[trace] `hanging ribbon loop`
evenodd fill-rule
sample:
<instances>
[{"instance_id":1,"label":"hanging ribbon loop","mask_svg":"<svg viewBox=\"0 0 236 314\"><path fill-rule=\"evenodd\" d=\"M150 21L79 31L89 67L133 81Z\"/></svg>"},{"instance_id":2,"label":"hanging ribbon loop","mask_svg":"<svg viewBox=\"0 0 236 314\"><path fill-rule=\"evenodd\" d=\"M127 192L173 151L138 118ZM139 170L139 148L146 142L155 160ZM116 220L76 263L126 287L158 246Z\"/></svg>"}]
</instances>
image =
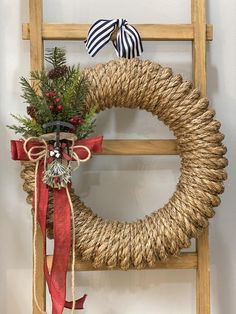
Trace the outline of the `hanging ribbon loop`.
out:
<instances>
[{"instance_id":1,"label":"hanging ribbon loop","mask_svg":"<svg viewBox=\"0 0 236 314\"><path fill-rule=\"evenodd\" d=\"M117 56L119 57L131 59L140 56L143 51L143 48L141 38L137 30L131 25L129 25L126 19L121 18L119 19L108 20L106 19L100 19L93 24L89 30L87 38L85 41L85 45L87 50L89 54L93 57L111 40L112 35L114 31L118 28L115 40L113 42L116 52Z\"/></svg>"}]
</instances>

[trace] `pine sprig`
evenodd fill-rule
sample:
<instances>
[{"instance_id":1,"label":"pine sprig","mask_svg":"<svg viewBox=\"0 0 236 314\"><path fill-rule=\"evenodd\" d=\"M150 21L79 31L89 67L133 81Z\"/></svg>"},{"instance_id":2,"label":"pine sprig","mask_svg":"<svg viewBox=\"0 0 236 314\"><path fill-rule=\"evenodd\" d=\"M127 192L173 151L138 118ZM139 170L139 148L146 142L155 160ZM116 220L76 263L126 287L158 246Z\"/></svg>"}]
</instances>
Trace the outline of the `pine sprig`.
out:
<instances>
[{"instance_id":1,"label":"pine sprig","mask_svg":"<svg viewBox=\"0 0 236 314\"><path fill-rule=\"evenodd\" d=\"M20 81L22 88L23 93L22 96L26 103L35 108L35 118L38 122L39 123L43 123L47 122L51 120L51 113L49 109L46 101L43 95L45 91L47 89L46 85L47 86L44 72L36 72L36 71L31 73L31 75L30 80L34 80L34 88L27 79L23 77L21 77ZM40 90L40 93L37 93L36 90Z\"/></svg>"},{"instance_id":2,"label":"pine sprig","mask_svg":"<svg viewBox=\"0 0 236 314\"><path fill-rule=\"evenodd\" d=\"M85 114L84 123L81 124L77 129L76 134L78 138L82 139L88 137L94 130L95 120L94 118L96 111L97 108L96 107L92 107L90 111Z\"/></svg>"},{"instance_id":3,"label":"pine sprig","mask_svg":"<svg viewBox=\"0 0 236 314\"><path fill-rule=\"evenodd\" d=\"M40 90L42 95L44 95L46 92L47 91L54 88L54 84L52 81L48 80L47 73L44 71L33 71L32 70L30 79L32 82L33 80L35 85L34 86Z\"/></svg>"},{"instance_id":4,"label":"pine sprig","mask_svg":"<svg viewBox=\"0 0 236 314\"><path fill-rule=\"evenodd\" d=\"M66 60L65 49L57 48L48 50L45 59L53 67L48 71L32 71L29 80L21 76L20 81L22 89L24 102L28 104L27 108L27 112L32 119L25 117L17 116L13 116L19 124L19 126L15 125L9 127L24 136L37 136L46 132L53 132L54 129L43 130L42 125L48 122L58 121L63 121L70 122L75 128L75 132L78 138L84 138L94 130L94 116L97 109L93 108L87 113L85 102L89 87L87 81L81 74L79 66L66 66Z\"/></svg>"},{"instance_id":5,"label":"pine sprig","mask_svg":"<svg viewBox=\"0 0 236 314\"><path fill-rule=\"evenodd\" d=\"M15 125L7 126L11 129L14 130L16 134L20 134L25 138L33 136L37 137L38 136L42 135L44 131L43 130L41 126L33 119L28 118L28 117L11 114L11 116L15 119L16 119L19 124L20 125Z\"/></svg>"},{"instance_id":6,"label":"pine sprig","mask_svg":"<svg viewBox=\"0 0 236 314\"><path fill-rule=\"evenodd\" d=\"M63 99L64 103L66 106L70 106L72 102L75 95L76 89L80 80L80 74L79 67L75 68L76 67L70 67L68 71L68 75L65 84L65 90L63 95Z\"/></svg>"},{"instance_id":7,"label":"pine sprig","mask_svg":"<svg viewBox=\"0 0 236 314\"><path fill-rule=\"evenodd\" d=\"M80 105L82 103L83 103L86 96L89 90L89 86L87 81L86 81L84 77L81 77L75 89L74 100L74 102L72 104L73 108L78 111L79 110L81 110ZM94 113L95 115L95 111L96 111L95 109ZM84 108L83 109L84 111Z\"/></svg>"},{"instance_id":8,"label":"pine sprig","mask_svg":"<svg viewBox=\"0 0 236 314\"><path fill-rule=\"evenodd\" d=\"M45 56L45 60L55 68L61 66L62 66L66 64L66 53L64 49L55 47L56 48L50 49L48 49L46 54Z\"/></svg>"},{"instance_id":9,"label":"pine sprig","mask_svg":"<svg viewBox=\"0 0 236 314\"><path fill-rule=\"evenodd\" d=\"M30 104L35 107L37 107L38 106L40 102L40 98L37 94L35 88L33 88L27 79L23 77L21 77L20 80L20 82L22 89L23 92L22 97L25 101L26 103Z\"/></svg>"}]
</instances>

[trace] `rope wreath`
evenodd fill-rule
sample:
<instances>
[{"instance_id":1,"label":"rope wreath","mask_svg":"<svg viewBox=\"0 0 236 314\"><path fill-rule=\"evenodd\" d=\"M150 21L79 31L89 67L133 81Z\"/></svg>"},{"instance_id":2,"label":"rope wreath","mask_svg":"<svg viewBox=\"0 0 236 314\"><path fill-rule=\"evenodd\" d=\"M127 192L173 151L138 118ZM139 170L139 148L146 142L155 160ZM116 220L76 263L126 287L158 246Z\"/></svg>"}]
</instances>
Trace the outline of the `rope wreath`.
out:
<instances>
[{"instance_id":1,"label":"rope wreath","mask_svg":"<svg viewBox=\"0 0 236 314\"><path fill-rule=\"evenodd\" d=\"M172 70L150 61L120 59L104 64L100 64L93 68L84 69L83 74L90 82L90 91L86 101L88 110L93 104L98 104L98 112L113 107L138 108L152 113L172 130L177 140L177 147L181 160L181 175L175 192L166 204L141 220L128 223L107 220L99 217L89 208L72 192L71 196L75 211L76 247L76 254L82 260L92 262L95 267L107 266L111 268L116 267L126 270L132 267L139 269L153 266L157 260L163 261L170 255L178 255L181 249L189 247L191 238L198 237L202 230L208 226L208 219L214 215L213 207L220 205L219 195L224 189L223 182L226 178L225 168L227 164L227 160L224 156L226 149L221 143L225 136L219 132L220 122L214 119L214 111L208 108L208 99L200 97L200 92L192 87L192 82L184 81L180 75L173 75ZM24 189L28 194L27 202L31 204L34 187L34 165L29 162L23 162L24 168L20 176L25 180ZM51 197L49 207L47 220L48 236L53 237L53 206Z\"/></svg>"}]
</instances>

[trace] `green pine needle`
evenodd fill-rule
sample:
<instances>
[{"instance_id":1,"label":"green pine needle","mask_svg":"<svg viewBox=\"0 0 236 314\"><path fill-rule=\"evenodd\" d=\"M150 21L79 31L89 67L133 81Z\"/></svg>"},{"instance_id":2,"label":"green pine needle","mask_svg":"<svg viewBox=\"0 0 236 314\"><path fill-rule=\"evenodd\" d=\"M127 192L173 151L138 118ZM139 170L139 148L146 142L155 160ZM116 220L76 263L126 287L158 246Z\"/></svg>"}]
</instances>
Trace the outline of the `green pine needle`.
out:
<instances>
[{"instance_id":1,"label":"green pine needle","mask_svg":"<svg viewBox=\"0 0 236 314\"><path fill-rule=\"evenodd\" d=\"M16 134L20 134L25 138L32 136L38 137L44 133L44 131L41 125L40 125L33 119L23 116L11 114L11 115L19 124L20 125L15 125L7 126L11 129L14 130Z\"/></svg>"},{"instance_id":2,"label":"green pine needle","mask_svg":"<svg viewBox=\"0 0 236 314\"><path fill-rule=\"evenodd\" d=\"M64 49L56 47L48 50L45 59L45 60L54 67L50 71L50 75L45 71L32 71L29 79L22 77L20 78L20 82L22 89L22 97L29 108L28 113L33 112L31 118L14 115L13 116L17 121L19 125L13 125L9 127L24 137L41 135L45 132L52 132L56 130L52 129L43 130L42 125L48 122L56 121L57 120L70 122L68 121L75 116L79 116L85 122L75 128L78 138L84 138L94 130L94 117L96 112L96 108L92 108L88 113L86 106L85 101L89 88L87 81L81 74L79 66L66 66L66 54ZM58 105L62 106L61 110L57 110ZM55 101L59 98L59 104ZM49 96L52 92L54 96Z\"/></svg>"},{"instance_id":3,"label":"green pine needle","mask_svg":"<svg viewBox=\"0 0 236 314\"><path fill-rule=\"evenodd\" d=\"M56 48L50 49L52 48L48 49L47 48L47 52L45 56L45 60L55 68L66 64L66 53L64 49L55 47Z\"/></svg>"},{"instance_id":4,"label":"green pine needle","mask_svg":"<svg viewBox=\"0 0 236 314\"><path fill-rule=\"evenodd\" d=\"M95 125L95 121L94 117L96 113L97 107L96 108L95 106L91 108L89 112L86 113L84 119L84 123L79 126L76 131L76 134L78 138L82 139L87 137L92 133L93 133Z\"/></svg>"}]
</instances>

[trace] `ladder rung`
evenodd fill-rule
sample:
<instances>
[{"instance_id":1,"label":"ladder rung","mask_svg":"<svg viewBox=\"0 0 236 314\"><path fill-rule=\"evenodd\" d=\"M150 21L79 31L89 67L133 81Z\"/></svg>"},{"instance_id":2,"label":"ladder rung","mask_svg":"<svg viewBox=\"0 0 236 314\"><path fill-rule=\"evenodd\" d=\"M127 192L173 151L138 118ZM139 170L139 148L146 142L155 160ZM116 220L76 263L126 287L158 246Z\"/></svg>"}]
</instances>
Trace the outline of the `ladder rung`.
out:
<instances>
[{"instance_id":1,"label":"ladder rung","mask_svg":"<svg viewBox=\"0 0 236 314\"><path fill-rule=\"evenodd\" d=\"M194 28L193 24L134 24L141 36L142 40L150 41L161 40L167 40L186 41L194 39ZM91 25L89 24L46 24L46 23L42 25L42 33L43 39L48 40L85 40L89 29ZM24 23L22 26L22 37L25 41L30 39L30 27L29 23ZM210 41L213 39L213 26L210 24L206 24L206 39Z\"/></svg>"},{"instance_id":2,"label":"ladder rung","mask_svg":"<svg viewBox=\"0 0 236 314\"><path fill-rule=\"evenodd\" d=\"M169 258L166 262L162 262L158 261L154 266L150 268L145 268L148 269L197 269L198 264L197 255L194 251L190 253L183 253L178 257L169 257ZM85 262L78 260L76 260L75 266L75 270L78 271L95 271L116 270L120 270L120 268L114 268L110 269L110 268L105 266L103 267L98 268L94 268L92 264L89 262ZM50 255L48 256L47 257L47 261L49 269L49 271L51 270L53 257ZM68 270L70 270L72 266L69 266ZM135 270L135 268L130 268L130 270Z\"/></svg>"},{"instance_id":3,"label":"ladder rung","mask_svg":"<svg viewBox=\"0 0 236 314\"><path fill-rule=\"evenodd\" d=\"M169 139L165 140L132 140L130 139L126 140L123 139L119 140L103 140L103 148L101 153L98 153L98 155L177 155L178 153L177 151L176 140Z\"/></svg>"}]
</instances>

